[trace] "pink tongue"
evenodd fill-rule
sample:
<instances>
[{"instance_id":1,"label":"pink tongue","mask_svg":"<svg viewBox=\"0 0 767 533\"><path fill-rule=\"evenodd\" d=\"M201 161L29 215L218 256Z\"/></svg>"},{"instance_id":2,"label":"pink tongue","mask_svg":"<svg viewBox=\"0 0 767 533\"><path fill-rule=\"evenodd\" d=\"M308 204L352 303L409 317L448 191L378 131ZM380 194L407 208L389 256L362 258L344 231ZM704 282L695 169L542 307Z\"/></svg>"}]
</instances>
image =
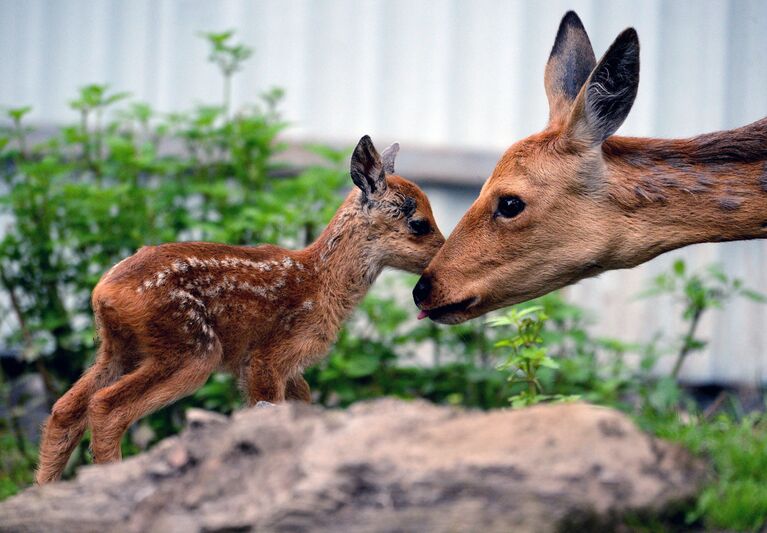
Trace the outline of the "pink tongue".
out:
<instances>
[{"instance_id":1,"label":"pink tongue","mask_svg":"<svg viewBox=\"0 0 767 533\"><path fill-rule=\"evenodd\" d=\"M428 312L423 310L421 310L418 315L416 319L421 320L428 317Z\"/></svg>"}]
</instances>

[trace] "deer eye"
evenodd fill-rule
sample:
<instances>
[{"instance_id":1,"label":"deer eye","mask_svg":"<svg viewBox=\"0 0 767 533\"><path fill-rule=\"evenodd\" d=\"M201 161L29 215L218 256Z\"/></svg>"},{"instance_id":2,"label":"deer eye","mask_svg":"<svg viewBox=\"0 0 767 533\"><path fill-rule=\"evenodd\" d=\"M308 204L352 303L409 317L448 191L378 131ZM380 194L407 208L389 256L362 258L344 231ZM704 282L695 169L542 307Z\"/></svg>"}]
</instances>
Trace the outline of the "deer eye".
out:
<instances>
[{"instance_id":1,"label":"deer eye","mask_svg":"<svg viewBox=\"0 0 767 533\"><path fill-rule=\"evenodd\" d=\"M499 200L495 215L507 218L513 218L520 214L525 208L526 204L522 199L516 196L505 196L498 199Z\"/></svg>"},{"instance_id":2,"label":"deer eye","mask_svg":"<svg viewBox=\"0 0 767 533\"><path fill-rule=\"evenodd\" d=\"M417 220L412 220L407 224L412 233L419 236L425 235L431 231L431 227L430 223L426 220L422 219L415 219Z\"/></svg>"}]
</instances>

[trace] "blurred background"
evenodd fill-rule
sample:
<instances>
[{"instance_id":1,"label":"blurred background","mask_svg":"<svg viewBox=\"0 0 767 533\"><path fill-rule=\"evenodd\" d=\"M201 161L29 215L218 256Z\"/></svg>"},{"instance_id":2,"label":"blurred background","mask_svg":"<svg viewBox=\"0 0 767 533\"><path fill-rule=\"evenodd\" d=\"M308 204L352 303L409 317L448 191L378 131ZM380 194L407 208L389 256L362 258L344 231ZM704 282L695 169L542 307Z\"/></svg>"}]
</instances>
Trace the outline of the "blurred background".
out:
<instances>
[{"instance_id":1,"label":"blurred background","mask_svg":"<svg viewBox=\"0 0 767 533\"><path fill-rule=\"evenodd\" d=\"M503 151L516 140L542 129L548 114L542 76L560 19L569 8L581 16L598 58L622 29L635 26L642 42L640 92L620 135L680 137L744 125L767 115L767 3L759 0L708 1L604 0L530 2L505 0L286 1L132 0L0 0L0 103L7 112L3 145L4 182L0 183L0 233L4 282L0 292L0 349L6 361L21 361L12 375L40 374L48 395L39 412L88 364L94 349L87 293L106 267L144 244L192 237L235 243L276 242L297 247L316 236L341 199L351 149L362 134L370 134L380 149L396 139L402 144L397 171L424 186L446 236L475 197ZM765 241L692 246L631 270L608 273L565 290L542 303L550 317L547 337L567 365L544 379L544 385L596 401L646 396L658 404L678 402L676 385L754 390L758 399L767 377L767 307L757 292L767 292L767 245ZM319 401L342 406L360 398L392 394L484 407L506 404L510 385L497 377L494 342L506 334L479 321L453 329L414 323L409 291L415 279L387 275L342 337L331 358L308 375ZM224 377L216 377L193 402L225 411L238 405L236 391ZM166 411L154 417L149 438L134 437L134 449L170 432L160 425L177 415ZM681 353L685 363L670 384L657 378L670 374ZM652 382L654 389L634 390L634 384ZM606 377L606 359L619 370Z\"/></svg>"}]
</instances>

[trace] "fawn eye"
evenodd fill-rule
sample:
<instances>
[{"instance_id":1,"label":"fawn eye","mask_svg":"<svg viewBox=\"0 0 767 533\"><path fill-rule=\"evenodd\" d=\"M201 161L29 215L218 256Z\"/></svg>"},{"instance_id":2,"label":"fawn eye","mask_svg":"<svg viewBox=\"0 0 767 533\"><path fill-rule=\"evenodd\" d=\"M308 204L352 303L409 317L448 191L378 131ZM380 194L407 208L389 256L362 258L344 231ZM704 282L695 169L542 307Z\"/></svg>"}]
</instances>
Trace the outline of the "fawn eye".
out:
<instances>
[{"instance_id":1,"label":"fawn eye","mask_svg":"<svg viewBox=\"0 0 767 533\"><path fill-rule=\"evenodd\" d=\"M525 208L526 204L522 199L516 196L505 196L500 198L499 199L498 206L495 213L496 216L500 216L506 218L513 218L520 214Z\"/></svg>"},{"instance_id":2,"label":"fawn eye","mask_svg":"<svg viewBox=\"0 0 767 533\"><path fill-rule=\"evenodd\" d=\"M417 219L415 220L411 220L408 224L410 231L416 235L421 236L426 234L430 232L431 228L430 224L427 220L421 219Z\"/></svg>"}]
</instances>

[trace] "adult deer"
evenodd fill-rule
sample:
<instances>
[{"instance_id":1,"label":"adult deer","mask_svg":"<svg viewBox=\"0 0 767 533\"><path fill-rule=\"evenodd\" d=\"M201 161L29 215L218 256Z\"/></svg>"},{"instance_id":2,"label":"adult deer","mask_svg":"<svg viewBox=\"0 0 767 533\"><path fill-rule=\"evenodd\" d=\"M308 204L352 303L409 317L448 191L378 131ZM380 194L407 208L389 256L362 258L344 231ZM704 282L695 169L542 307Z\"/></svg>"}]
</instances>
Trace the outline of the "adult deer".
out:
<instances>
[{"instance_id":1,"label":"adult deer","mask_svg":"<svg viewBox=\"0 0 767 533\"><path fill-rule=\"evenodd\" d=\"M351 158L351 177L357 188L352 190L318 240L304 250L292 251L269 245L253 247L203 243L175 243L143 248L111 269L98 281L91 298L101 341L95 363L54 406L42 435L37 482L42 484L57 479L88 424L91 428L93 457L97 463L120 459L120 438L133 421L200 388L214 369L223 368L237 376L250 405L260 401L278 402L287 399L311 401L309 387L301 375L303 369L324 357L343 323L385 266L420 273L445 241L435 223L428 199L416 185L393 173L398 144L393 144L380 157L367 135L361 139Z\"/></svg>"},{"instance_id":2,"label":"adult deer","mask_svg":"<svg viewBox=\"0 0 767 533\"><path fill-rule=\"evenodd\" d=\"M639 78L639 41L633 27L622 32L597 64L590 41L576 13L568 12L562 20L545 71L545 88L549 104L549 121L545 130L512 145L503 155L475 201L426 270L412 293L421 315L443 323L458 323L495 309L531 299L561 287L611 269L631 268L670 250L695 243L767 238L767 118L738 129L675 140L613 136L628 114L637 93Z\"/></svg>"}]
</instances>

